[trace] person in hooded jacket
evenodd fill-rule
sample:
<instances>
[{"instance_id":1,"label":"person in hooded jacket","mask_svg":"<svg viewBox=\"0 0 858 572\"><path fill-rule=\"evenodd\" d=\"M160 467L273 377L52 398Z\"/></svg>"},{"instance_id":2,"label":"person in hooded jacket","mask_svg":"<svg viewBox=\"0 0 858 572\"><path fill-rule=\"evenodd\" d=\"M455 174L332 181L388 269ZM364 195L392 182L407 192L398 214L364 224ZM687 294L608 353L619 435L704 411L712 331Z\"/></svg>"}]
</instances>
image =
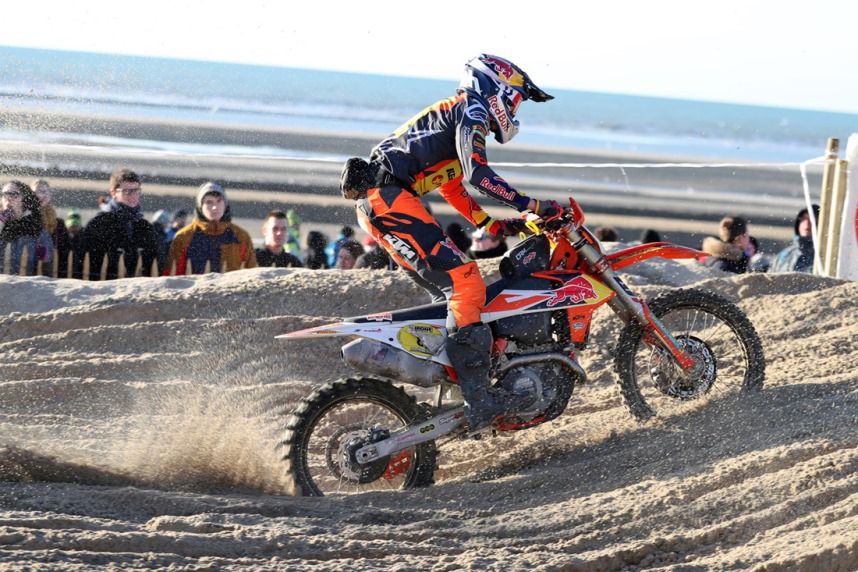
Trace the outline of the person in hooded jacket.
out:
<instances>
[{"instance_id":1,"label":"person in hooded jacket","mask_svg":"<svg viewBox=\"0 0 858 572\"><path fill-rule=\"evenodd\" d=\"M140 199L142 188L140 177L133 171L123 168L115 171L111 176L109 186L110 197L105 203L105 210L90 220L83 231L81 256L89 255L89 280L100 280L104 258L107 258L106 280L120 278L119 265L120 257L124 262L124 277L135 277L139 265L142 276L150 276L157 257L157 237L151 224L144 218L144 214L140 206Z\"/></svg>"},{"instance_id":2,"label":"person in hooded jacket","mask_svg":"<svg viewBox=\"0 0 858 572\"><path fill-rule=\"evenodd\" d=\"M40 211L38 199L29 186L20 181L14 180L4 184L0 193L0 272L5 272L8 265L8 272L14 275L23 274L29 276L36 275L39 261L43 263L43 268L50 265L53 257L53 240L44 228ZM26 263L22 269L25 251L26 253ZM9 254L7 261L7 249Z\"/></svg>"},{"instance_id":3,"label":"person in hooded jacket","mask_svg":"<svg viewBox=\"0 0 858 572\"><path fill-rule=\"evenodd\" d=\"M719 224L719 237L708 236L703 239L701 248L708 256L701 260L706 266L727 272L739 274L748 272L750 257L754 254L754 249L750 239L747 220L739 216L724 216Z\"/></svg>"},{"instance_id":4,"label":"person in hooded jacket","mask_svg":"<svg viewBox=\"0 0 858 572\"><path fill-rule=\"evenodd\" d=\"M202 274L206 272L227 272L247 268L257 268L257 262L251 237L246 231L231 222L231 215L225 190L220 184L208 182L200 186L197 194L195 210L196 218L188 225L177 232L171 244L164 275Z\"/></svg>"},{"instance_id":5,"label":"person in hooded jacket","mask_svg":"<svg viewBox=\"0 0 858 572\"><path fill-rule=\"evenodd\" d=\"M808 208L803 208L797 215L794 222L794 235L791 244L777 254L769 272L813 272L815 252L812 234L812 228ZM813 203L812 210L814 221L818 221L820 206Z\"/></svg>"}]
</instances>

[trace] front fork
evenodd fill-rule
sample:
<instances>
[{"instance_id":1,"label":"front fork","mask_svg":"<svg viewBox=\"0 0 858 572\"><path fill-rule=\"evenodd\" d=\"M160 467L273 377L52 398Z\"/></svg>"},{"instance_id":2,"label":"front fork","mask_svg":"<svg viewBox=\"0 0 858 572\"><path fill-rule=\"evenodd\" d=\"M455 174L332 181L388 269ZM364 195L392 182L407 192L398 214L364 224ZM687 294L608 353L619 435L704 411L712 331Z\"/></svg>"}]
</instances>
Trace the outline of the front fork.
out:
<instances>
[{"instance_id":1,"label":"front fork","mask_svg":"<svg viewBox=\"0 0 858 572\"><path fill-rule=\"evenodd\" d=\"M635 295L618 276L603 253L594 246L594 240L588 240L586 229L573 228L567 232L567 237L578 253L617 295L607 303L626 325L632 321L639 324L644 330L643 340L650 345L654 345L668 351L684 371L692 371L696 365L695 361L678 343L656 316L652 315L646 303Z\"/></svg>"}]
</instances>

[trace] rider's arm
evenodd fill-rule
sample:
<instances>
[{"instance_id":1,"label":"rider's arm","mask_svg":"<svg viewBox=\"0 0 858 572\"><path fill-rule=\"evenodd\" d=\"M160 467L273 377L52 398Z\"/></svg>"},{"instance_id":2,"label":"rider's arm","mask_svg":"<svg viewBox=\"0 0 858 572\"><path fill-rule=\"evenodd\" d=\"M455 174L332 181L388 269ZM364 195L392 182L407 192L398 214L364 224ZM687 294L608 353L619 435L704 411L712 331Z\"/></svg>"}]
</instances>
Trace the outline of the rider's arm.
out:
<instances>
[{"instance_id":1,"label":"rider's arm","mask_svg":"<svg viewBox=\"0 0 858 572\"><path fill-rule=\"evenodd\" d=\"M457 130L456 137L457 150L462 166L464 177L467 181L485 195L519 211L534 209L536 205L534 200L517 191L498 175L494 171L488 164L486 153L486 137L489 132L489 119L484 109L477 105L472 105L465 112Z\"/></svg>"},{"instance_id":2,"label":"rider's arm","mask_svg":"<svg viewBox=\"0 0 858 572\"><path fill-rule=\"evenodd\" d=\"M459 213L477 227L483 226L489 218L488 214L483 211L479 204L473 198L462 183L462 176L457 177L457 178L442 185L437 189L440 195Z\"/></svg>"}]
</instances>

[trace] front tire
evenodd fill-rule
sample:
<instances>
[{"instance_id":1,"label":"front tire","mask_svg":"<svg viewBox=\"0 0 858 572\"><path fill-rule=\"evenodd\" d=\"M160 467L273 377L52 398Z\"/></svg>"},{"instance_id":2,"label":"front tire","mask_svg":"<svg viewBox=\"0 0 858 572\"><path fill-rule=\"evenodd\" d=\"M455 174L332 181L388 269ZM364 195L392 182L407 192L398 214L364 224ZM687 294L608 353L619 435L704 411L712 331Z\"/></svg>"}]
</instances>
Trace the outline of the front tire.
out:
<instances>
[{"instance_id":1,"label":"front tire","mask_svg":"<svg viewBox=\"0 0 858 572\"><path fill-rule=\"evenodd\" d=\"M677 413L713 397L761 389L765 375L765 360L761 342L752 324L741 310L725 298L712 293L696 289L673 290L656 298L649 304L649 308L682 347L694 357L697 365L692 372L684 372L674 360L659 348L644 343L642 326L634 322L626 326L619 337L615 361L620 395L626 407L638 421L645 421L655 416Z\"/></svg>"},{"instance_id":2,"label":"front tire","mask_svg":"<svg viewBox=\"0 0 858 572\"><path fill-rule=\"evenodd\" d=\"M320 496L334 494L355 494L369 491L410 489L432 485L437 453L434 441L422 443L394 454L389 459L374 462L367 466L359 466L349 458L352 451L387 431L391 432L416 422L421 418L422 408L403 390L386 381L372 378L350 378L335 381L325 385L303 400L288 421L284 440L286 468L293 495Z\"/></svg>"}]
</instances>

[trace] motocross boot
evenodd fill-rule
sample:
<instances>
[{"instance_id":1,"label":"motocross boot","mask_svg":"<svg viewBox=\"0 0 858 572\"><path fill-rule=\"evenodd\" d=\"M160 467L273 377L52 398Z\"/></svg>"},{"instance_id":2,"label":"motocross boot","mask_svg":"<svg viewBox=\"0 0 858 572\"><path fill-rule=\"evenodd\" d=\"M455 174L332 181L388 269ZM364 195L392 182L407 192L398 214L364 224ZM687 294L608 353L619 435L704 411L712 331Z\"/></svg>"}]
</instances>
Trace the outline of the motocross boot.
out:
<instances>
[{"instance_id":1,"label":"motocross boot","mask_svg":"<svg viewBox=\"0 0 858 572\"><path fill-rule=\"evenodd\" d=\"M532 395L512 393L490 385L489 374L491 363L491 350L493 339L489 326L481 323L475 323L463 327L448 336L446 343L447 356L457 373L465 404L464 410L471 430L476 431L489 425L499 416L520 411L534 402Z\"/></svg>"}]
</instances>

